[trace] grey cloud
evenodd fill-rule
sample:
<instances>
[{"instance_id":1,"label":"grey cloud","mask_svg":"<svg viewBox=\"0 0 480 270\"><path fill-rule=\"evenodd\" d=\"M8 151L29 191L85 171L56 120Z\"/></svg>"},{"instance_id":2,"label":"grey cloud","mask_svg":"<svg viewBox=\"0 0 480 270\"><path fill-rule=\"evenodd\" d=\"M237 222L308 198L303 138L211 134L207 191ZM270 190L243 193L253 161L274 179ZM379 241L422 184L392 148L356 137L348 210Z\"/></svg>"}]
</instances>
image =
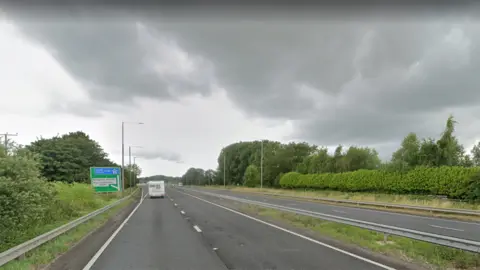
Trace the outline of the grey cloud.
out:
<instances>
[{"instance_id":1,"label":"grey cloud","mask_svg":"<svg viewBox=\"0 0 480 270\"><path fill-rule=\"evenodd\" d=\"M175 52L167 51L170 40L152 37L147 28L141 26L138 20L127 16L122 20L112 19L112 21L95 18L64 18L57 20L45 20L41 17L35 20L17 21L15 22L27 37L44 45L61 64L87 89L92 100L105 103L132 103L134 97L157 98L163 100L174 100L181 96L197 93L204 95L209 95L212 73L211 66L200 58L190 55L186 55L193 66L193 70L174 70L182 67L175 67Z\"/></svg>"},{"instance_id":2,"label":"grey cloud","mask_svg":"<svg viewBox=\"0 0 480 270\"><path fill-rule=\"evenodd\" d=\"M141 20L154 37L177 44L196 60L198 71L184 75L172 74L162 77L144 60L156 50L150 44L156 44L153 39L140 44L138 40L138 30L132 20L121 23L88 23L61 25L23 25L22 29L30 36L47 44L56 51L61 62L82 82L96 86L90 89L92 98L100 100L113 95L116 100L125 102L137 96L171 99L194 92L208 95L212 82L224 87L235 104L251 116L278 119L295 119L297 129L293 137L328 145L340 143L377 144L399 141L407 132L413 131L427 135L435 135L443 120L436 117L447 110L455 114L457 109L480 102L479 82L476 78L480 70L480 29L478 23L462 17L409 18L402 21L366 19L355 21L325 20L263 20L260 16L253 20L196 20L193 16L174 19L170 17L146 18ZM159 55L160 62L169 63L168 55Z\"/></svg>"},{"instance_id":3,"label":"grey cloud","mask_svg":"<svg viewBox=\"0 0 480 270\"><path fill-rule=\"evenodd\" d=\"M436 130L441 127L445 119L436 119L435 115L448 110L453 114L459 108L476 104L480 101L479 81L476 77L480 70L480 35L478 22L457 17L455 22L451 19L436 19L404 21L377 21L330 23L319 21L310 23L246 22L231 24L198 23L194 25L186 24L163 25L162 30L167 28L183 47L212 61L215 65L219 81L228 89L229 95L239 107L254 116L274 117L296 119L297 128L292 137L306 139L322 144L346 143L371 144L399 140L408 132L413 131L426 136L437 136ZM299 91L298 84L307 86L311 91Z\"/></svg>"}]
</instances>

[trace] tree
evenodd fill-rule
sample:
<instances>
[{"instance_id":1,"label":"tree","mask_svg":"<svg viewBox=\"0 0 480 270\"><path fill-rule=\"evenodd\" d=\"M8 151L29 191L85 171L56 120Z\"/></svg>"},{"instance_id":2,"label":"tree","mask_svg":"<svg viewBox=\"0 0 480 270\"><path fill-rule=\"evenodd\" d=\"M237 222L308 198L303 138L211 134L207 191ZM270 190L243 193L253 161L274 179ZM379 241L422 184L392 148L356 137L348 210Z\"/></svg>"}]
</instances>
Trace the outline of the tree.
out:
<instances>
[{"instance_id":1,"label":"tree","mask_svg":"<svg viewBox=\"0 0 480 270\"><path fill-rule=\"evenodd\" d=\"M205 178L207 182L207 184L211 185L212 183L213 185L216 178L216 172L214 170L210 169L206 171L205 172Z\"/></svg>"},{"instance_id":2,"label":"tree","mask_svg":"<svg viewBox=\"0 0 480 270\"><path fill-rule=\"evenodd\" d=\"M189 168L186 173L182 176L182 182L186 184L187 185L203 185L207 183L207 179L205 177L205 172L203 169L197 168Z\"/></svg>"},{"instance_id":3,"label":"tree","mask_svg":"<svg viewBox=\"0 0 480 270\"><path fill-rule=\"evenodd\" d=\"M438 161L439 150L438 146L433 138L426 138L428 139L423 139L420 145L419 156L418 154L419 160L419 164L425 166L438 166L439 162Z\"/></svg>"},{"instance_id":4,"label":"tree","mask_svg":"<svg viewBox=\"0 0 480 270\"><path fill-rule=\"evenodd\" d=\"M345 171L354 171L362 169L370 169L368 170L378 169L381 163L376 150L366 147L359 147L351 146L347 151L343 157L343 165Z\"/></svg>"},{"instance_id":5,"label":"tree","mask_svg":"<svg viewBox=\"0 0 480 270\"><path fill-rule=\"evenodd\" d=\"M39 138L34 142L27 146L27 150L39 154L42 167L42 175L50 181L77 182L89 183L89 168L94 166L98 167L107 166L119 166L109 160L106 154L99 144L82 131L68 133L61 136L57 136L49 139Z\"/></svg>"},{"instance_id":6,"label":"tree","mask_svg":"<svg viewBox=\"0 0 480 270\"><path fill-rule=\"evenodd\" d=\"M407 167L412 168L420 164L420 156L419 158L421 142L420 141L415 133L411 132L404 138L399 149L393 153L392 158L392 163L396 164L400 164Z\"/></svg>"},{"instance_id":7,"label":"tree","mask_svg":"<svg viewBox=\"0 0 480 270\"><path fill-rule=\"evenodd\" d=\"M246 186L250 187L254 187L260 184L260 173L257 166L255 165L249 165L245 171L244 176L244 182Z\"/></svg>"},{"instance_id":8,"label":"tree","mask_svg":"<svg viewBox=\"0 0 480 270\"><path fill-rule=\"evenodd\" d=\"M480 142L479 142L475 145L474 145L471 151L472 159L472 163L473 161L474 166L480 166Z\"/></svg>"},{"instance_id":9,"label":"tree","mask_svg":"<svg viewBox=\"0 0 480 270\"><path fill-rule=\"evenodd\" d=\"M445 129L441 137L437 142L438 150L438 166L446 165L449 166L454 166L459 165L461 160L464 153L463 146L460 145L457 139L453 134L455 130L455 124L458 123L454 120L453 116L449 116L446 123Z\"/></svg>"}]
</instances>

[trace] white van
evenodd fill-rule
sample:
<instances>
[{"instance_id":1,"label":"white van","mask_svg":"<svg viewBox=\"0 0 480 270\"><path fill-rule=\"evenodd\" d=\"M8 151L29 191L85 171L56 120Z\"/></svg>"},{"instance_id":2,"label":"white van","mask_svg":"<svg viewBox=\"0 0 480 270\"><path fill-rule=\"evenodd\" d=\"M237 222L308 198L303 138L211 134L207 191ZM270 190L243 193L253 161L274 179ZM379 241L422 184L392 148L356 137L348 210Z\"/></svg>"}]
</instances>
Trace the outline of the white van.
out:
<instances>
[{"instance_id":1,"label":"white van","mask_svg":"<svg viewBox=\"0 0 480 270\"><path fill-rule=\"evenodd\" d=\"M148 190L149 196L150 198L157 197L164 198L165 196L165 185L164 181L149 181L148 184Z\"/></svg>"}]
</instances>

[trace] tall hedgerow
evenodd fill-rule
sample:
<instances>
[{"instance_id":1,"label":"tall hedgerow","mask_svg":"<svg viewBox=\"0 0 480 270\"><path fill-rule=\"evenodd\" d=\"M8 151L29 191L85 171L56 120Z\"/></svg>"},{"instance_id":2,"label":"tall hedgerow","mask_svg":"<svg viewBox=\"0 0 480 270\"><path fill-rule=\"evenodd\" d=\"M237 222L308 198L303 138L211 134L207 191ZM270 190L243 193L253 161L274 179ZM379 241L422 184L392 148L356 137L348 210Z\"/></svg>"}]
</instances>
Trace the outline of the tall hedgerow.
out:
<instances>
[{"instance_id":1,"label":"tall hedgerow","mask_svg":"<svg viewBox=\"0 0 480 270\"><path fill-rule=\"evenodd\" d=\"M288 173L283 176L280 181L281 188L303 188L326 189L350 192L374 192L404 194L419 194L442 195L452 198L459 198L464 199L471 193L472 179L476 174L480 173L480 168L476 167L469 168L453 166L444 166L440 167L417 167L407 172L395 172L379 170L361 170L350 172L341 173L309 174L301 174L294 172Z\"/></svg>"}]
</instances>

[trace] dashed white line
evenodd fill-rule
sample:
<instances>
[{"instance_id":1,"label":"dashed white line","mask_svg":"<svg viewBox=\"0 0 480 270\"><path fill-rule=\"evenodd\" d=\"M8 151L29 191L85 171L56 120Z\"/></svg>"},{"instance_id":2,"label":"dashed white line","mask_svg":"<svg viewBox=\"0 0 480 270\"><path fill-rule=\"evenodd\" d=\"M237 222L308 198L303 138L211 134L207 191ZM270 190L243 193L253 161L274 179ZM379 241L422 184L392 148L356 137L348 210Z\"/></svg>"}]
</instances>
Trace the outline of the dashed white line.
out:
<instances>
[{"instance_id":1,"label":"dashed white line","mask_svg":"<svg viewBox=\"0 0 480 270\"><path fill-rule=\"evenodd\" d=\"M179 212L182 213L180 214L185 215L185 212L183 210Z\"/></svg>"},{"instance_id":2,"label":"dashed white line","mask_svg":"<svg viewBox=\"0 0 480 270\"><path fill-rule=\"evenodd\" d=\"M175 202L174 205L175 207L178 206Z\"/></svg>"},{"instance_id":3,"label":"dashed white line","mask_svg":"<svg viewBox=\"0 0 480 270\"><path fill-rule=\"evenodd\" d=\"M464 231L463 229L459 229L447 227L444 227L436 225L430 225L429 223L429 226L436 228L438 228L450 230L459 231L463 232Z\"/></svg>"},{"instance_id":4,"label":"dashed white line","mask_svg":"<svg viewBox=\"0 0 480 270\"><path fill-rule=\"evenodd\" d=\"M336 251L355 258L368 263L378 266L384 269L391 270L395 270L397 269L382 264L360 256L347 251L343 250L322 242L295 232L289 230L281 227L259 219L240 212L218 204L209 201L193 195L180 191L179 192L197 199L209 204L216 206L223 209L245 217L258 222L269 226L285 232L296 236L309 241L325 247ZM197 232L200 229L198 228Z\"/></svg>"},{"instance_id":5,"label":"dashed white line","mask_svg":"<svg viewBox=\"0 0 480 270\"><path fill-rule=\"evenodd\" d=\"M334 212L346 214L346 212L345 211L337 210L331 210Z\"/></svg>"},{"instance_id":6,"label":"dashed white line","mask_svg":"<svg viewBox=\"0 0 480 270\"><path fill-rule=\"evenodd\" d=\"M200 233L203 231L196 225L195 225L193 226L196 231Z\"/></svg>"}]
</instances>

